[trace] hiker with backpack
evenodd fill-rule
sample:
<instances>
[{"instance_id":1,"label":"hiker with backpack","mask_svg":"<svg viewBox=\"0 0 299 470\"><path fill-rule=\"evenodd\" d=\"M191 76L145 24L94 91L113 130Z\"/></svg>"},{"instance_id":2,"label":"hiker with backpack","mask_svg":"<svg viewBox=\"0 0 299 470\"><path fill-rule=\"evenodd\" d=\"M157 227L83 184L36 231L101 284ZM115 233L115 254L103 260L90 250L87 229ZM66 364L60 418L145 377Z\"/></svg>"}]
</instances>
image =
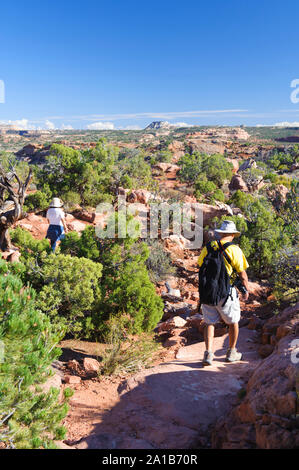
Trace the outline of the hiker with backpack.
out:
<instances>
[{"instance_id":1,"label":"hiker with backpack","mask_svg":"<svg viewBox=\"0 0 299 470\"><path fill-rule=\"evenodd\" d=\"M218 239L208 243L202 250L198 260L200 268L199 273L199 285L200 303L205 323L206 323L205 334L205 339L206 349L203 360L203 365L211 365L214 357L213 350L214 325L222 319L229 327L229 346L226 356L226 361L233 362L241 360L242 354L237 351L236 347L239 331L240 307L238 291L242 293L244 300L248 300L249 294L249 286L246 271L249 265L240 247L233 243L234 238L240 236L240 232L236 228L235 223L229 220L224 220L220 228L215 230L215 234Z\"/></svg>"}]
</instances>

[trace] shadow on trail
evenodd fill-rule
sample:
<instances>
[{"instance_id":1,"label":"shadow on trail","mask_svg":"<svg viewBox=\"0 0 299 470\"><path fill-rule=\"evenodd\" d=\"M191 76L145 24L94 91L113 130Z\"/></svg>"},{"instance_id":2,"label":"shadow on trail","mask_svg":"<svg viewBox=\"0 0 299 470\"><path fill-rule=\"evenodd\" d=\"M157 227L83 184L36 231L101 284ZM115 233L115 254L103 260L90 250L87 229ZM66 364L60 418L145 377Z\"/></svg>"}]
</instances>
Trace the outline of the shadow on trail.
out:
<instances>
[{"instance_id":1,"label":"shadow on trail","mask_svg":"<svg viewBox=\"0 0 299 470\"><path fill-rule=\"evenodd\" d=\"M147 369L129 377L118 388L119 400L113 408L103 410L91 433L72 445L77 448L110 449L175 449L204 448L209 447L211 431L218 419L227 414L234 405L238 403L238 394L244 387L245 383L260 360L254 340L254 331L241 327L238 342L238 349L243 352L242 361L235 363L225 363L225 356L228 345L228 334L214 339L215 357L212 366L201 366L205 345L201 342L184 347L178 351L176 360ZM84 407L78 403L77 407L78 415L84 420ZM98 404L94 401L94 413L99 414Z\"/></svg>"},{"instance_id":2,"label":"shadow on trail","mask_svg":"<svg viewBox=\"0 0 299 470\"><path fill-rule=\"evenodd\" d=\"M92 433L87 437L72 445L78 448L105 449L134 449L139 448L148 449L152 448L161 449L183 449L208 447L211 428L219 418L228 412L238 399L238 391L242 388L243 382L234 373L235 365L222 363L220 372L200 367L197 362L186 362L159 366L159 373L145 375L141 373L133 377L119 387L120 401L116 406L101 416L101 422L95 426ZM168 370L173 366L182 370L173 372ZM228 368L227 373L223 371Z\"/></svg>"}]
</instances>

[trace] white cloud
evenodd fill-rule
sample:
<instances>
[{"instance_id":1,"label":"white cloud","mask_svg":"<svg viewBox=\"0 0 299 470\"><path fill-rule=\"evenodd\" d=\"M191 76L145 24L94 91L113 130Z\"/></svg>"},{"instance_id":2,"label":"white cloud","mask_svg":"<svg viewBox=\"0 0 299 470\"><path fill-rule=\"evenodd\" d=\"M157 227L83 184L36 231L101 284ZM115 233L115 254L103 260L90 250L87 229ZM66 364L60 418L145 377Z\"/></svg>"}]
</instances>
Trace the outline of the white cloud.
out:
<instances>
[{"instance_id":1,"label":"white cloud","mask_svg":"<svg viewBox=\"0 0 299 470\"><path fill-rule=\"evenodd\" d=\"M128 125L124 127L119 127L116 129L123 130L141 130L142 128L140 126L136 125Z\"/></svg>"},{"instance_id":2,"label":"white cloud","mask_svg":"<svg viewBox=\"0 0 299 470\"><path fill-rule=\"evenodd\" d=\"M193 127L193 125L183 122L177 122L175 123L170 123L170 126L173 127Z\"/></svg>"},{"instance_id":3,"label":"white cloud","mask_svg":"<svg viewBox=\"0 0 299 470\"><path fill-rule=\"evenodd\" d=\"M68 125L62 124L61 127L62 130L73 130L73 127L70 125Z\"/></svg>"},{"instance_id":4,"label":"white cloud","mask_svg":"<svg viewBox=\"0 0 299 470\"><path fill-rule=\"evenodd\" d=\"M20 130L35 129L35 126L30 125L28 119L22 118L24 119L14 120L1 121L0 124L6 126L12 126Z\"/></svg>"},{"instance_id":5,"label":"white cloud","mask_svg":"<svg viewBox=\"0 0 299 470\"><path fill-rule=\"evenodd\" d=\"M299 127L299 122L282 122L274 124L274 127Z\"/></svg>"},{"instance_id":6,"label":"white cloud","mask_svg":"<svg viewBox=\"0 0 299 470\"><path fill-rule=\"evenodd\" d=\"M93 122L95 123L88 124L86 127L87 129L92 130L113 130L114 128L114 124L111 122Z\"/></svg>"},{"instance_id":7,"label":"white cloud","mask_svg":"<svg viewBox=\"0 0 299 470\"><path fill-rule=\"evenodd\" d=\"M23 119L11 120L1 121L0 124L6 126L11 126L16 129L19 130L42 130L40 129L54 130L56 127L54 123L48 120L40 121L38 121L40 125L36 126L33 122L37 123L37 122L37 121L30 121L25 118L21 118Z\"/></svg>"},{"instance_id":8,"label":"white cloud","mask_svg":"<svg viewBox=\"0 0 299 470\"><path fill-rule=\"evenodd\" d=\"M45 128L49 130L54 130L55 128L55 124L52 122L48 120L46 120L44 124Z\"/></svg>"},{"instance_id":9,"label":"white cloud","mask_svg":"<svg viewBox=\"0 0 299 470\"><path fill-rule=\"evenodd\" d=\"M239 113L243 113L249 111L246 109L220 109L216 110L206 110L188 111L166 112L146 112L136 113L114 114L95 114L85 115L61 116L57 116L59 115L48 117L48 119L73 121L80 120L84 121L87 120L92 121L96 121L95 124L99 121L112 121L122 119L138 119L142 118L159 120L163 120L179 118L190 118L206 116L216 116L220 114L225 114L229 115Z\"/></svg>"}]
</instances>

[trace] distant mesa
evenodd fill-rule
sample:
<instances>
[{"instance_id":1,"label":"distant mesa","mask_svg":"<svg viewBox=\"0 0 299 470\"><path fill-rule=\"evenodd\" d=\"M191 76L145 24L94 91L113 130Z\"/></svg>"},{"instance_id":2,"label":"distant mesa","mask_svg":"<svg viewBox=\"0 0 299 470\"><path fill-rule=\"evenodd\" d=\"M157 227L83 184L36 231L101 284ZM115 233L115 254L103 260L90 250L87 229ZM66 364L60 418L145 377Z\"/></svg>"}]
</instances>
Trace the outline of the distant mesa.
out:
<instances>
[{"instance_id":1,"label":"distant mesa","mask_svg":"<svg viewBox=\"0 0 299 470\"><path fill-rule=\"evenodd\" d=\"M171 126L169 122L165 121L154 121L145 128L145 130L153 129L157 130L158 129L169 129Z\"/></svg>"},{"instance_id":2,"label":"distant mesa","mask_svg":"<svg viewBox=\"0 0 299 470\"><path fill-rule=\"evenodd\" d=\"M290 136L278 138L274 139L276 140L274 141L281 142L298 143L299 141L299 136L292 135Z\"/></svg>"},{"instance_id":3,"label":"distant mesa","mask_svg":"<svg viewBox=\"0 0 299 470\"><path fill-rule=\"evenodd\" d=\"M45 135L52 134L50 130L43 129L39 129L27 130L17 126L18 125L6 124L0 124L0 135L16 135L28 137L40 137L41 135Z\"/></svg>"}]
</instances>

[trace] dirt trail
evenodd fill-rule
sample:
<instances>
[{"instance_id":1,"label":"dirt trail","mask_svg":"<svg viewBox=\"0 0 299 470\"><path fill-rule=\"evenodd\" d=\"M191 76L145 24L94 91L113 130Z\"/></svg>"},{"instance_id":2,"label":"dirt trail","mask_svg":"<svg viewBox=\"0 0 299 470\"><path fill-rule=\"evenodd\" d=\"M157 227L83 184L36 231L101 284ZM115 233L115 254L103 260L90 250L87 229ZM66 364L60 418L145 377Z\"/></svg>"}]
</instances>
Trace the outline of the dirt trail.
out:
<instances>
[{"instance_id":1,"label":"dirt trail","mask_svg":"<svg viewBox=\"0 0 299 470\"><path fill-rule=\"evenodd\" d=\"M201 361L205 348L203 341L183 347L177 352L176 359L142 371L124 380L107 378L84 381L75 387L75 393L70 402L70 410L64 424L68 430L67 440L60 447L84 449L180 449L210 447L210 433L217 420L229 412L233 405L238 402L238 396L242 391L252 371L261 360L257 352L258 345L253 341L256 332L243 327L240 331L238 348L243 354L242 361L232 364L225 362L225 356L228 345L228 334L215 338L215 357L213 365L209 367L203 367ZM165 173L156 179L164 188L173 189L181 185L176 179L176 170ZM196 268L197 256L184 260L192 271Z\"/></svg>"},{"instance_id":2,"label":"dirt trail","mask_svg":"<svg viewBox=\"0 0 299 470\"><path fill-rule=\"evenodd\" d=\"M205 348L203 341L180 349L175 360L140 372L121 383L110 383L106 381L78 385L71 402L71 408L65 423L68 429L68 440L61 446L73 448L122 449L150 448L163 449L175 449L208 447L210 431L217 420L226 414L238 400L238 394L243 388L250 373L260 360L256 350L257 346L252 340L255 332L244 327L240 329L238 347L243 353L243 360L233 364L224 362L228 341L228 334L215 339L215 363L209 367L202 367L201 360Z\"/></svg>"}]
</instances>

